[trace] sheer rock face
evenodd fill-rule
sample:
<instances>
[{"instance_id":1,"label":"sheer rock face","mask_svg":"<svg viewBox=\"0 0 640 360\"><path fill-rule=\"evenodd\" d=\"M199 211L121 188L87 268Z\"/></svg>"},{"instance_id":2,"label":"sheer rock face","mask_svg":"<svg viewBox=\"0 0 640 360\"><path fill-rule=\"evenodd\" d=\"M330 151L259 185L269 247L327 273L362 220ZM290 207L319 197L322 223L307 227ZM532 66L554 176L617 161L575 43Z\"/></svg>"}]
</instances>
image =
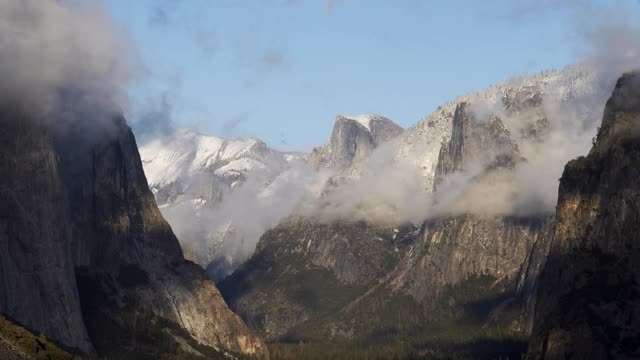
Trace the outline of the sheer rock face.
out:
<instances>
[{"instance_id":1,"label":"sheer rock face","mask_svg":"<svg viewBox=\"0 0 640 360\"><path fill-rule=\"evenodd\" d=\"M521 160L517 146L512 142L510 134L498 116L492 115L485 121L478 121L471 111L469 103L463 102L456 107L453 118L451 136L448 142L441 147L435 174L435 189L444 177L457 171L467 170L471 167L477 167L488 170L499 168L511 168L515 167L516 162Z\"/></svg>"},{"instance_id":2,"label":"sheer rock face","mask_svg":"<svg viewBox=\"0 0 640 360\"><path fill-rule=\"evenodd\" d=\"M529 356L534 359L590 358L637 358L640 354L640 266L640 243L637 238L640 225L640 182L640 137L640 77L636 74L625 74L618 82L606 106L602 124L595 144L588 156L573 160L566 165L560 184L557 209L557 221L548 259L540 278L533 332L529 347Z\"/></svg>"},{"instance_id":3,"label":"sheer rock face","mask_svg":"<svg viewBox=\"0 0 640 360\"><path fill-rule=\"evenodd\" d=\"M328 144L314 149L310 155L310 159L314 167L318 168L325 167L345 170L361 164L369 155L373 150L381 144L390 140L402 133L402 128L397 125L389 119L379 116L373 115L362 115L354 117L348 117L338 114L330 140Z\"/></svg>"},{"instance_id":4,"label":"sheer rock face","mask_svg":"<svg viewBox=\"0 0 640 360\"><path fill-rule=\"evenodd\" d=\"M115 124L107 124L100 138L82 136L83 126L60 130L56 138L56 149L59 155L59 167L62 181L65 185L69 206L73 235L72 249L76 266L81 266L108 271L116 271L121 264L144 264L161 259L168 262L182 260L182 251L169 225L163 218L147 185L134 137L123 118L118 118Z\"/></svg>"},{"instance_id":5,"label":"sheer rock face","mask_svg":"<svg viewBox=\"0 0 640 360\"><path fill-rule=\"evenodd\" d=\"M58 169L58 157L53 146L51 134L44 125L29 122L18 112L3 109L2 126L0 133L0 209L0 312L18 321L30 329L37 329L60 343L78 348L87 353L93 353L93 348L83 322L78 294L75 283L74 262L71 253L71 227L68 214L62 210L65 206L64 186L61 181Z\"/></svg>"},{"instance_id":6,"label":"sheer rock face","mask_svg":"<svg viewBox=\"0 0 640 360\"><path fill-rule=\"evenodd\" d=\"M411 251L407 252L391 281L397 288L403 288L420 302L428 303L438 296L445 285L459 283L468 278L481 275L491 276L498 282L503 281L513 284L511 291L515 291L520 274L526 267L529 256L536 242L543 242L550 230L548 219L543 218L529 219L508 218L504 217L484 218L468 215L439 219L425 222Z\"/></svg>"},{"instance_id":7,"label":"sheer rock face","mask_svg":"<svg viewBox=\"0 0 640 360\"><path fill-rule=\"evenodd\" d=\"M0 219L0 242L4 253L13 255L0 257L1 280L0 311L35 331L41 332L65 346L79 349L88 354L103 353L100 344L110 343L109 336L120 336L103 330L105 318L115 322L123 321L125 312L136 314L150 313L177 323L193 337L211 345L241 353L266 355L264 344L249 331L238 317L230 311L204 270L184 259L178 241L157 208L152 194L148 189L134 137L122 117L105 123L97 122L89 124L81 121L70 126L56 126L52 134L46 121L39 122L4 111L3 124L7 123L1 135L2 159L2 180L3 215Z\"/></svg>"},{"instance_id":8,"label":"sheer rock face","mask_svg":"<svg viewBox=\"0 0 640 360\"><path fill-rule=\"evenodd\" d=\"M539 277L546 263L547 257L549 253L554 231L555 221L555 216L550 216L545 222L524 262L519 271L515 289L515 297L521 302L522 320L520 325L526 334L531 334L533 326L537 293L539 286Z\"/></svg>"}]
</instances>

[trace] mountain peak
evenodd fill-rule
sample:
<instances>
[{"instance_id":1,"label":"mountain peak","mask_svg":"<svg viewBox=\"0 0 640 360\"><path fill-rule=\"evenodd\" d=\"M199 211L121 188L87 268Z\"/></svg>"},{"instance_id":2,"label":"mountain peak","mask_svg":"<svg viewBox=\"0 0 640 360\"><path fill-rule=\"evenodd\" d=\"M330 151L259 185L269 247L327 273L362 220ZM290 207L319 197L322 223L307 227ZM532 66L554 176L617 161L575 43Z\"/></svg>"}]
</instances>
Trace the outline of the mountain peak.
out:
<instances>
[{"instance_id":1,"label":"mountain peak","mask_svg":"<svg viewBox=\"0 0 640 360\"><path fill-rule=\"evenodd\" d=\"M310 155L311 162L315 168L324 167L329 167L353 170L351 166L362 163L377 146L394 138L402 133L404 129L389 119L379 115L371 114L362 114L360 115L337 115L332 134L329 143L314 149Z\"/></svg>"},{"instance_id":2,"label":"mountain peak","mask_svg":"<svg viewBox=\"0 0 640 360\"><path fill-rule=\"evenodd\" d=\"M379 115L373 114L347 115L342 114L336 115L336 122L343 120L351 120L356 122L360 124L370 131L371 131L371 121L380 121L397 125L392 121L385 117Z\"/></svg>"},{"instance_id":3,"label":"mountain peak","mask_svg":"<svg viewBox=\"0 0 640 360\"><path fill-rule=\"evenodd\" d=\"M591 152L601 152L607 150L608 146L617 138L633 136L636 137L640 128L640 71L626 73L619 78L611 96L607 102L602 123L597 135L597 140Z\"/></svg>"}]
</instances>

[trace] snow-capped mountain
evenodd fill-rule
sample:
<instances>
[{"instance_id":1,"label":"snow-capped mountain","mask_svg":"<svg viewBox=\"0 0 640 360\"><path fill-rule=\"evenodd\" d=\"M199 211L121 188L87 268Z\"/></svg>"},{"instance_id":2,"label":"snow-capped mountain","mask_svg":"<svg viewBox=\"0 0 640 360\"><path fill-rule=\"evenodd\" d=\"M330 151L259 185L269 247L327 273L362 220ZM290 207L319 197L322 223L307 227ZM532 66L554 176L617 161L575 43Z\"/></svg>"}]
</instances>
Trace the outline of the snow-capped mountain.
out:
<instances>
[{"instance_id":1,"label":"snow-capped mountain","mask_svg":"<svg viewBox=\"0 0 640 360\"><path fill-rule=\"evenodd\" d=\"M449 141L454 113L460 103L470 103L474 112L484 118L493 113L501 117L517 142L534 131L542 131L549 126L560 128L563 123L571 123L577 116L585 119L581 122L588 126L575 129L576 134L587 132L597 123L602 107L594 108L599 102L590 100L601 97L610 91L611 84L598 78L594 73L582 66L574 66L559 70L551 70L527 77L518 77L496 84L485 90L475 92L461 96L440 106L433 112L407 130L395 140L396 146L396 159L407 162L420 168L425 180L427 190L433 190L436 168L441 145ZM572 119L559 119L554 115L561 114L566 115L566 111L560 111L560 106L565 110L572 107ZM582 153L577 149L576 154Z\"/></svg>"},{"instance_id":2,"label":"snow-capped mountain","mask_svg":"<svg viewBox=\"0 0 640 360\"><path fill-rule=\"evenodd\" d=\"M334 338L349 344L379 342L382 335L388 342L405 341L427 329L434 340L446 333L455 334L456 342L474 342L480 332L508 334L509 339L529 336L532 325L539 275L546 259L552 238L558 181L568 160L587 152L613 84L577 67L507 81L480 92L456 98L387 143L363 154L354 151L336 159L356 160L358 172L331 178L321 198L305 213L290 218L262 236L252 258L219 285L227 303L270 341L323 341ZM333 134L355 132L340 149L352 150L366 145L366 126L356 119L339 120ZM594 178L591 167L575 167L590 173L582 183L577 177L563 181L571 185L587 183ZM591 220L597 205L586 203L583 213ZM565 197L570 204L561 209L576 210L575 194ZM331 147L335 142L318 151L333 155ZM331 312L317 305L331 304ZM423 337L419 337L418 346L424 346ZM441 341L452 341L445 334Z\"/></svg>"},{"instance_id":3,"label":"snow-capped mountain","mask_svg":"<svg viewBox=\"0 0 640 360\"><path fill-rule=\"evenodd\" d=\"M235 187L245 181L248 173L258 170L264 170L277 173L283 170L292 162L304 160L305 154L279 152L269 148L264 142L257 139L237 140L228 140L212 136L207 136L191 130L180 130L167 137L154 140L143 145L140 149L142 160L149 185L160 206L164 206L181 201L191 201L196 194L203 204L213 206L220 201L224 191Z\"/></svg>"},{"instance_id":4,"label":"snow-capped mountain","mask_svg":"<svg viewBox=\"0 0 640 360\"><path fill-rule=\"evenodd\" d=\"M312 206L306 214L332 220L348 217L363 220L419 223L426 218L449 212L452 202L457 212L471 209L471 205L480 207L485 200L499 203L491 209L500 214L519 212L549 213L554 210L557 188L554 183L560 175L566 161L587 151L604 106L603 99L610 93L613 81L593 72L587 66L577 65L560 70L546 71L532 76L515 78L495 85L485 90L464 95L440 106L432 113L413 126L397 134L382 146L373 147L366 124L369 117L338 116L332 137L328 144L314 150L309 157L315 165L345 169L329 181L323 192L323 200ZM450 145L452 132L477 138L475 131L481 131L486 138L508 138L519 158L517 167L504 180L504 186L494 190L504 196L491 196L489 186L482 187L482 202L463 204L457 200L468 195L465 190L469 184L478 187L477 180L485 165L492 163L493 159L485 158L467 162L464 169L455 173L438 194L434 193L439 164L446 156L442 153ZM452 131L453 119L458 108L463 108L464 117L474 118L479 124L468 131ZM454 148L464 149L464 143L456 140ZM484 126L480 123L493 121L495 126ZM487 153L478 155L485 157L500 155ZM516 201L508 194L519 194ZM495 148L488 143L480 148ZM501 129L502 134L490 134Z\"/></svg>"},{"instance_id":5,"label":"snow-capped mountain","mask_svg":"<svg viewBox=\"0 0 640 360\"><path fill-rule=\"evenodd\" d=\"M443 146L450 144L455 111L464 104L464 111L481 122L493 119L497 125L485 127L490 132L499 128L523 160L516 171L515 188L524 189L536 206L527 206L535 211L552 209L556 190L553 185L566 161L587 150L603 107L592 100L609 91L608 82L601 82L590 72L580 67L571 67L558 71L548 71L530 77L516 78L458 98L441 106L411 128L404 130L387 118L377 115L338 115L329 142L313 150L311 154L278 152L257 139L227 140L187 130L145 144L140 150L149 184L163 213L178 235L187 254L203 266L218 280L234 269L252 253L262 233L299 209L298 214L335 219L354 215L360 219L420 222L432 211L430 194L437 179L437 165L443 162ZM464 189L465 183L453 183L448 192L454 195Z\"/></svg>"},{"instance_id":6,"label":"snow-capped mountain","mask_svg":"<svg viewBox=\"0 0 640 360\"><path fill-rule=\"evenodd\" d=\"M149 185L163 214L170 223L180 240L187 257L207 268L215 280L237 267L252 250L260 234L290 212L295 203L296 188L301 197L304 192L289 183L301 184L312 183L299 178L305 176L307 155L303 153L281 152L270 148L262 141L255 139L237 139L229 140L201 134L192 130L180 130L169 136L151 141L141 146L139 150ZM290 189L292 196L292 201L276 201L276 197L280 197L283 186Z\"/></svg>"}]
</instances>

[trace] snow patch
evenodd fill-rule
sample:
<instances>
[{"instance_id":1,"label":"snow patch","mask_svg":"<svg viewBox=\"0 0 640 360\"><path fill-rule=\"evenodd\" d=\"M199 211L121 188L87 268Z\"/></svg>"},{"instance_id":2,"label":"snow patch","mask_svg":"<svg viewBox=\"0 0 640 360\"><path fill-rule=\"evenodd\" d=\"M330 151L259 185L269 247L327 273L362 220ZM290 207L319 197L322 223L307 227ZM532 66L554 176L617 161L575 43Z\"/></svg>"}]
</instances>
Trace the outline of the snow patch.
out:
<instances>
[{"instance_id":1,"label":"snow patch","mask_svg":"<svg viewBox=\"0 0 640 360\"><path fill-rule=\"evenodd\" d=\"M139 148L140 153L148 183L152 190L167 186L198 173L212 172L217 176L224 177L233 176L260 168L283 166L287 161L281 153L269 149L260 141L256 139L240 139L228 140L212 136L203 135L192 130L180 130L167 137L151 141Z\"/></svg>"},{"instance_id":2,"label":"snow patch","mask_svg":"<svg viewBox=\"0 0 640 360\"><path fill-rule=\"evenodd\" d=\"M360 115L339 115L338 118L342 117L346 119L355 121L364 126L367 130L371 131L370 125L372 120L387 120L387 119L381 116L373 114L362 114Z\"/></svg>"}]
</instances>

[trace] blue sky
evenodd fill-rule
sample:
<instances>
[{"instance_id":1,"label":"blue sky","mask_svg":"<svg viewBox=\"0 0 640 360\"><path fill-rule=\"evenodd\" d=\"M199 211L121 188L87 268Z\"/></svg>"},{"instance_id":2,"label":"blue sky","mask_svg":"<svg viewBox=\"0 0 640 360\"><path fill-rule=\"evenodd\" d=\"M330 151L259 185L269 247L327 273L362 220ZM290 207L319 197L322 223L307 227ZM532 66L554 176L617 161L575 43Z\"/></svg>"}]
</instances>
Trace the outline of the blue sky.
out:
<instances>
[{"instance_id":1,"label":"blue sky","mask_svg":"<svg viewBox=\"0 0 640 360\"><path fill-rule=\"evenodd\" d=\"M511 1L433 1L406 0L390 1L359 0L307 1L302 0L246 1L222 0L107 0L108 9L136 46L147 71L130 89L131 98L141 107L158 103L162 96L169 102L174 126L195 128L204 133L228 137L259 137L278 149L306 149L324 142L329 138L336 114L376 113L389 117L405 128L414 124L442 103L468 92L485 88L494 83L517 75L534 73L548 68L559 68L576 61L576 35L569 11L542 11L531 1L525 1L515 7Z\"/></svg>"}]
</instances>

